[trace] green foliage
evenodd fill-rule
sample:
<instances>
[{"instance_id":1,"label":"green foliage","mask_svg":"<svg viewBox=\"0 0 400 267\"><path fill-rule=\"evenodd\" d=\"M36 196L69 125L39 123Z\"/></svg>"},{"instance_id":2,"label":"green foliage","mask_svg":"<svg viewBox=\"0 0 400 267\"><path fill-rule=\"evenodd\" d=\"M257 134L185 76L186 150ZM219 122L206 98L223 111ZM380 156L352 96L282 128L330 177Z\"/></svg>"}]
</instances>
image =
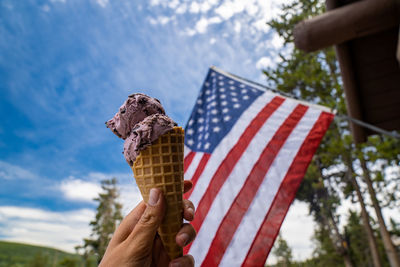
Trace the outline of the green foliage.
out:
<instances>
[{"instance_id":1,"label":"green foliage","mask_svg":"<svg viewBox=\"0 0 400 267\"><path fill-rule=\"evenodd\" d=\"M28 266L31 267L39 267L48 266L50 265L50 261L48 256L45 254L41 252L38 252L29 263Z\"/></svg>"},{"instance_id":2,"label":"green foliage","mask_svg":"<svg viewBox=\"0 0 400 267\"><path fill-rule=\"evenodd\" d=\"M350 211L349 221L345 228L346 236L346 240L347 238L350 248L350 252L353 260L361 266L369 266L373 261L369 249L368 244L368 240L365 234L359 215L355 211Z\"/></svg>"},{"instance_id":3,"label":"green foliage","mask_svg":"<svg viewBox=\"0 0 400 267\"><path fill-rule=\"evenodd\" d=\"M59 262L59 266L62 267L76 267L80 266L80 260L71 258L65 258Z\"/></svg>"},{"instance_id":4,"label":"green foliage","mask_svg":"<svg viewBox=\"0 0 400 267\"><path fill-rule=\"evenodd\" d=\"M302 20L309 18L322 13L325 9L324 2L317 0L298 0L293 2L289 4L283 4L281 7L282 12L278 18L273 20L268 23L272 28L276 30L279 35L285 40L285 44L288 43L293 43L293 26Z\"/></svg>"},{"instance_id":5,"label":"green foliage","mask_svg":"<svg viewBox=\"0 0 400 267\"><path fill-rule=\"evenodd\" d=\"M10 242L0 241L0 267L29 267L33 266L48 267L59 267L63 266L74 267L81 267L82 263L79 255L67 253L56 249L44 247ZM62 262L74 262L76 265L66 265Z\"/></svg>"},{"instance_id":6,"label":"green foliage","mask_svg":"<svg viewBox=\"0 0 400 267\"><path fill-rule=\"evenodd\" d=\"M279 233L277 240L276 240L274 245L273 254L277 257L278 261L276 265L276 266L283 267L287 267L291 266L292 260L292 251L291 249L281 235Z\"/></svg>"},{"instance_id":7,"label":"green foliage","mask_svg":"<svg viewBox=\"0 0 400 267\"><path fill-rule=\"evenodd\" d=\"M380 202L381 206L396 209L400 206L400 140L398 139L386 136L375 136L370 136L367 142L361 145L361 146L357 151L357 157L364 157L367 161L375 187L375 189L381 196Z\"/></svg>"},{"instance_id":8,"label":"green foliage","mask_svg":"<svg viewBox=\"0 0 400 267\"><path fill-rule=\"evenodd\" d=\"M314 257L311 261L314 266L334 267L339 266L344 266L343 259L341 255L339 255L334 247L327 228L320 224L315 230L314 237L313 241L316 247L313 254Z\"/></svg>"},{"instance_id":9,"label":"green foliage","mask_svg":"<svg viewBox=\"0 0 400 267\"><path fill-rule=\"evenodd\" d=\"M83 246L77 246L78 251L83 249L83 258L87 259L89 255L93 255L97 258L97 262L100 262L106 250L108 244L117 226L122 219L122 212L121 214L122 205L117 200L119 196L119 191L117 187L117 178L111 178L113 179L101 181L101 186L103 190L95 200L98 204L96 215L94 220L90 222L92 228L92 232L90 238L84 239L84 243Z\"/></svg>"}]
</instances>

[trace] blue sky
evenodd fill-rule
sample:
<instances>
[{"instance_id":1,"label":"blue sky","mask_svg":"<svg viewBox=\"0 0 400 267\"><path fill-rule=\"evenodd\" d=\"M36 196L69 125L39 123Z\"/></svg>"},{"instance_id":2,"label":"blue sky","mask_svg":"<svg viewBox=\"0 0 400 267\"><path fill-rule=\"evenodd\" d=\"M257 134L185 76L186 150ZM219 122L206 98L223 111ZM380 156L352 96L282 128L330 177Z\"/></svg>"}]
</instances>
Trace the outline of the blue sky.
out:
<instances>
[{"instance_id":1,"label":"blue sky","mask_svg":"<svg viewBox=\"0 0 400 267\"><path fill-rule=\"evenodd\" d=\"M105 127L104 122L111 118L130 93L142 92L160 99L168 115L184 127L209 66L214 65L224 70L261 83L265 82L261 69L276 64L283 42L265 23L279 12L279 5L285 1L232 0L174 1L142 0L133 1L119 0L28 0L24 1L0 0L0 235L0 239L20 241L54 246L69 250L89 234L88 222L93 218L95 205L92 199L99 191L99 180L116 176L121 183L121 199L127 211L141 198L134 184L131 172L122 155L122 142Z\"/></svg>"}]
</instances>

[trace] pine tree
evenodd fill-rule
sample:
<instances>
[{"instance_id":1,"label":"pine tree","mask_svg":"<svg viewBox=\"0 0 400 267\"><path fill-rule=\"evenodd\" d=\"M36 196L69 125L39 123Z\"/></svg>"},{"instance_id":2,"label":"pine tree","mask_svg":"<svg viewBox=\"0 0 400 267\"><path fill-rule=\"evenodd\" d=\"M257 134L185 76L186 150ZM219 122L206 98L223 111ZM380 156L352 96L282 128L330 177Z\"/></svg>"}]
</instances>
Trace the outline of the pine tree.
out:
<instances>
[{"instance_id":1,"label":"pine tree","mask_svg":"<svg viewBox=\"0 0 400 267\"><path fill-rule=\"evenodd\" d=\"M117 187L117 178L111 178L113 179L101 181L102 192L94 200L98 202L97 212L94 220L89 223L92 228L92 232L90 238L84 239L84 245L76 249L84 249L83 256L86 261L90 255L95 255L99 264L104 254L108 244L117 226L122 219L122 212L121 214L122 205L117 201L119 196L119 191Z\"/></svg>"},{"instance_id":2,"label":"pine tree","mask_svg":"<svg viewBox=\"0 0 400 267\"><path fill-rule=\"evenodd\" d=\"M337 253L337 249L332 242L329 231L323 224L318 224L314 232L313 240L316 247L313 255L314 257L311 262L310 266L338 267L345 266L345 264L341 255Z\"/></svg>"},{"instance_id":3,"label":"pine tree","mask_svg":"<svg viewBox=\"0 0 400 267\"><path fill-rule=\"evenodd\" d=\"M350 251L352 258L357 264L357 266L373 267L373 262L369 250L368 245L368 241L365 234L364 235L364 230L358 214L354 211L350 211L350 215L348 221L348 223L345 228L346 236L347 241L350 245Z\"/></svg>"},{"instance_id":4,"label":"pine tree","mask_svg":"<svg viewBox=\"0 0 400 267\"><path fill-rule=\"evenodd\" d=\"M292 251L291 249L287 243L280 234L279 234L274 246L273 253L277 258L277 262L276 266L279 267L287 267L291 266L292 258Z\"/></svg>"}]
</instances>

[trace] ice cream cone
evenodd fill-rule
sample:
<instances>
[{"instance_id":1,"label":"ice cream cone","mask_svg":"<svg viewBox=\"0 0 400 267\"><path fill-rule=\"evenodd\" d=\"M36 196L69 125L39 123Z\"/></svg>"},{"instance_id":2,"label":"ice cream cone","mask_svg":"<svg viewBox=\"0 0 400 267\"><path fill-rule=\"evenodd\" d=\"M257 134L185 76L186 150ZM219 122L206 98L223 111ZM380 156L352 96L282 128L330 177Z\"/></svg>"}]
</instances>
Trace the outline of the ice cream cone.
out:
<instances>
[{"instance_id":1,"label":"ice cream cone","mask_svg":"<svg viewBox=\"0 0 400 267\"><path fill-rule=\"evenodd\" d=\"M160 235L163 245L167 252L171 260L176 258L182 256L182 248L176 244L175 238L183 223L182 212L183 180L183 156L184 130L180 127L174 127L172 130L162 135L150 146L140 152L135 161L132 167L134 173L135 179L144 200L147 203L149 196L150 188L159 188L163 191L167 206L164 218L158 230L158 234Z\"/></svg>"}]
</instances>

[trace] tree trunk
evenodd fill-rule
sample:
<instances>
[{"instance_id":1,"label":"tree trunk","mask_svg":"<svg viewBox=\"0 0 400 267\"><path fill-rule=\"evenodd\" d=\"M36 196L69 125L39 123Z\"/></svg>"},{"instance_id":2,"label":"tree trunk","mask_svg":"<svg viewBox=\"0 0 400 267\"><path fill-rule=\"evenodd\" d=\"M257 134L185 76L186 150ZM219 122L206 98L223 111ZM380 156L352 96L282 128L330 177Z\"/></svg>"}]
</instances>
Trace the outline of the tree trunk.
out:
<instances>
[{"instance_id":1,"label":"tree trunk","mask_svg":"<svg viewBox=\"0 0 400 267\"><path fill-rule=\"evenodd\" d=\"M333 229L334 238L330 238L332 241L333 245L337 252L337 253L343 257L344 263L346 267L353 267L353 264L350 257L348 244L347 243L344 239L340 233L333 215L332 211L329 206L326 211L327 215L323 214L324 213L323 211L321 215L328 226L328 227ZM320 181L326 190L327 190L323 181L323 176L321 166L319 161L317 158L317 162L320 176L319 174ZM333 231L328 231L331 232Z\"/></svg>"},{"instance_id":2,"label":"tree trunk","mask_svg":"<svg viewBox=\"0 0 400 267\"><path fill-rule=\"evenodd\" d=\"M369 170L368 170L366 162L363 156L361 156L360 161L361 167L363 171L363 177L367 185L373 206L375 210L379 225L379 227L383 242L386 254L388 258L391 267L400 267L400 261L395 248L392 241L389 233L386 227L385 223L379 203L376 197L376 193L374 188L373 188Z\"/></svg>"},{"instance_id":3,"label":"tree trunk","mask_svg":"<svg viewBox=\"0 0 400 267\"><path fill-rule=\"evenodd\" d=\"M328 212L330 213L330 221L332 226L337 240L340 245L338 245L338 250L339 252L342 256L346 267L352 267L353 265L349 253L349 248L347 243L342 236L339 231L337 225L336 221L334 220L332 212Z\"/></svg>"},{"instance_id":4,"label":"tree trunk","mask_svg":"<svg viewBox=\"0 0 400 267\"><path fill-rule=\"evenodd\" d=\"M372 257L374 266L377 267L382 267L378 251L378 249L375 237L373 233L373 231L369 222L369 214L368 214L360 188L354 176L353 175L354 171L353 169L352 160L349 158L347 158L348 172L348 178L351 182L356 192L356 194L360 204L362 220L363 220L363 225L368 239L368 243L369 247Z\"/></svg>"}]
</instances>

